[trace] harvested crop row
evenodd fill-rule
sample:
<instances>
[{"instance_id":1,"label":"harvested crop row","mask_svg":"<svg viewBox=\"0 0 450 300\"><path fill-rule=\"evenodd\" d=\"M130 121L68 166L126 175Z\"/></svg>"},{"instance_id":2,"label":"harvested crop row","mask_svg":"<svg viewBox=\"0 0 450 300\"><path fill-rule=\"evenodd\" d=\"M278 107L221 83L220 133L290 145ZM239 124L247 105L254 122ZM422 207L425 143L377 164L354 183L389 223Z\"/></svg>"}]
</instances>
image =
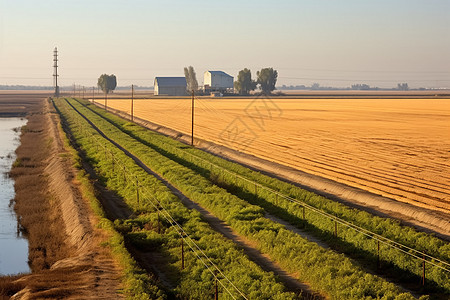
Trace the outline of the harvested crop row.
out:
<instances>
[{"instance_id":1,"label":"harvested crop row","mask_svg":"<svg viewBox=\"0 0 450 300\"><path fill-rule=\"evenodd\" d=\"M237 232L255 242L259 246L260 251L267 254L287 271L300 273L299 277L311 283L314 288L330 295L334 298L361 299L366 297L371 298L392 298L399 296L408 298L410 295L402 293L398 287L378 277L364 271L345 256L320 247L293 233L282 226L263 217L263 210L259 207L252 205L216 186L199 174L179 164L137 141L80 104L72 101L73 104L109 137L136 156L154 171L170 182L186 195L225 221Z\"/></svg>"},{"instance_id":2,"label":"harvested crop row","mask_svg":"<svg viewBox=\"0 0 450 300\"><path fill-rule=\"evenodd\" d=\"M124 286L124 292L128 299L156 299L161 300L166 299L166 294L158 286L157 279L151 275L144 274L142 269L138 267L136 262L131 256L124 246L124 238L114 227L113 223L105 217L105 213L95 194L94 189L88 177L81 168L81 159L76 151L72 146L69 138L64 139L65 148L69 150L74 161L74 166L79 170L77 174L77 179L80 183L80 189L83 195L89 202L92 209L96 215L100 218L99 225L110 234L108 245L111 249L114 256L124 270L124 275L122 279ZM74 135L70 132L69 124L73 122L66 107L53 103L61 118L63 127L67 135Z\"/></svg>"}]
</instances>

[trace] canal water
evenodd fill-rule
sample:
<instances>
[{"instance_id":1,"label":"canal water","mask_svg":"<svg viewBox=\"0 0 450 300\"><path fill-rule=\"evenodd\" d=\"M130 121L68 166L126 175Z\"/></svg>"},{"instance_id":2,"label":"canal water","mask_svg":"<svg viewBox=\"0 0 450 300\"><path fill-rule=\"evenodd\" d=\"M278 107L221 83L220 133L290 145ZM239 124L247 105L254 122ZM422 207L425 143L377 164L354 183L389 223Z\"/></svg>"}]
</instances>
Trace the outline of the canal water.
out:
<instances>
[{"instance_id":1,"label":"canal water","mask_svg":"<svg viewBox=\"0 0 450 300\"><path fill-rule=\"evenodd\" d=\"M15 195L14 186L14 180L8 175L16 158L15 151L20 143L20 128L26 124L26 119L16 118L0 118L0 276L5 275L10 275L29 272L28 259L28 242L19 229L18 223L18 219L14 211L14 204L13 200Z\"/></svg>"}]
</instances>

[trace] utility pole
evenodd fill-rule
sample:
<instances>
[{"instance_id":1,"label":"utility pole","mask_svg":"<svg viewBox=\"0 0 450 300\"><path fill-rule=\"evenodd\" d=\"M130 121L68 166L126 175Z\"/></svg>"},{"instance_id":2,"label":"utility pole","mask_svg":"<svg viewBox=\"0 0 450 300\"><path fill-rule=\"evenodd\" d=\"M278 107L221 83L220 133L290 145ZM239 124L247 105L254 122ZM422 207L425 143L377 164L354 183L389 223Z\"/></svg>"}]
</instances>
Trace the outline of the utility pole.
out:
<instances>
[{"instance_id":1,"label":"utility pole","mask_svg":"<svg viewBox=\"0 0 450 300\"><path fill-rule=\"evenodd\" d=\"M60 93L59 91L58 80L58 54L57 47L55 47L54 50L53 54L54 58L53 59L54 63L53 68L54 66L54 73L53 75L54 79L55 91L54 95L55 97L59 97Z\"/></svg>"},{"instance_id":2,"label":"utility pole","mask_svg":"<svg viewBox=\"0 0 450 300\"><path fill-rule=\"evenodd\" d=\"M184 257L184 240L182 235L181 238L181 269L184 269L185 268Z\"/></svg>"},{"instance_id":3,"label":"utility pole","mask_svg":"<svg viewBox=\"0 0 450 300\"><path fill-rule=\"evenodd\" d=\"M217 300L219 299L218 294L218 280L216 276L215 281L215 295L214 299Z\"/></svg>"},{"instance_id":4,"label":"utility pole","mask_svg":"<svg viewBox=\"0 0 450 300\"><path fill-rule=\"evenodd\" d=\"M95 101L95 87L92 87L92 95L93 95L92 99L92 103L96 102Z\"/></svg>"},{"instance_id":5,"label":"utility pole","mask_svg":"<svg viewBox=\"0 0 450 300\"><path fill-rule=\"evenodd\" d=\"M422 282L422 286L425 286L425 267L426 269L425 260L425 252L423 252L423 267Z\"/></svg>"},{"instance_id":6,"label":"utility pole","mask_svg":"<svg viewBox=\"0 0 450 300\"><path fill-rule=\"evenodd\" d=\"M195 145L194 144L194 90L192 90L192 100L191 109L192 115L191 120L192 118L191 131L191 146Z\"/></svg>"},{"instance_id":7,"label":"utility pole","mask_svg":"<svg viewBox=\"0 0 450 300\"><path fill-rule=\"evenodd\" d=\"M131 120L133 123L134 119L134 86L132 83L131 89L132 87L131 92Z\"/></svg>"}]
</instances>

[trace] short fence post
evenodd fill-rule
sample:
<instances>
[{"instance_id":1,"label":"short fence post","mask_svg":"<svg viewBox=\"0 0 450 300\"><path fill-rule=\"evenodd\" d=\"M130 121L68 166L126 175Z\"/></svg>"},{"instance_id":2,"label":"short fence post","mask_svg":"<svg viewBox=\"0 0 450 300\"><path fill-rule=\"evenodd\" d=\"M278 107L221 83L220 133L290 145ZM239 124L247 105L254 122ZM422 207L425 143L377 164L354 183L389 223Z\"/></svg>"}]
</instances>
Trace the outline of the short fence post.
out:
<instances>
[{"instance_id":1,"label":"short fence post","mask_svg":"<svg viewBox=\"0 0 450 300\"><path fill-rule=\"evenodd\" d=\"M184 269L185 268L184 259L184 240L182 235L181 238L181 269Z\"/></svg>"},{"instance_id":2,"label":"short fence post","mask_svg":"<svg viewBox=\"0 0 450 300\"><path fill-rule=\"evenodd\" d=\"M426 269L425 262L426 264L425 257L425 253L423 250L423 267L422 282L422 286L425 286L425 267Z\"/></svg>"},{"instance_id":3,"label":"short fence post","mask_svg":"<svg viewBox=\"0 0 450 300\"><path fill-rule=\"evenodd\" d=\"M218 300L218 281L216 276L215 279L215 298L213 299Z\"/></svg>"},{"instance_id":4,"label":"short fence post","mask_svg":"<svg viewBox=\"0 0 450 300\"><path fill-rule=\"evenodd\" d=\"M161 228L162 226L160 218L160 211L158 206L157 211L157 218L158 234L162 233L161 232Z\"/></svg>"},{"instance_id":5,"label":"short fence post","mask_svg":"<svg viewBox=\"0 0 450 300\"><path fill-rule=\"evenodd\" d=\"M380 267L380 242L381 241L377 240L377 268L379 271Z\"/></svg>"},{"instance_id":6,"label":"short fence post","mask_svg":"<svg viewBox=\"0 0 450 300\"><path fill-rule=\"evenodd\" d=\"M334 225L334 236L337 237L337 221L335 218Z\"/></svg>"},{"instance_id":7,"label":"short fence post","mask_svg":"<svg viewBox=\"0 0 450 300\"><path fill-rule=\"evenodd\" d=\"M136 180L136 190L137 204L138 210L140 206L139 191L139 182L140 181Z\"/></svg>"},{"instance_id":8,"label":"short fence post","mask_svg":"<svg viewBox=\"0 0 450 300\"><path fill-rule=\"evenodd\" d=\"M306 206L302 205L302 214L303 220L302 218L303 222L303 228L307 227L306 226L306 222L305 211L305 207Z\"/></svg>"}]
</instances>

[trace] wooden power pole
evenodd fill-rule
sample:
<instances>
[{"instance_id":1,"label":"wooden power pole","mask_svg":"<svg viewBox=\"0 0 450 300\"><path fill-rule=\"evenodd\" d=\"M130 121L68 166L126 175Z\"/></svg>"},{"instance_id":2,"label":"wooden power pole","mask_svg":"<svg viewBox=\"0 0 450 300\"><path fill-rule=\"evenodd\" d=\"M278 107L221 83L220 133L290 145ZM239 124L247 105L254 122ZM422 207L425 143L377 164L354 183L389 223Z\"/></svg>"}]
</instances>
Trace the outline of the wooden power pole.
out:
<instances>
[{"instance_id":1,"label":"wooden power pole","mask_svg":"<svg viewBox=\"0 0 450 300\"><path fill-rule=\"evenodd\" d=\"M134 86L132 83L131 90L131 120L133 123L134 119Z\"/></svg>"},{"instance_id":2,"label":"wooden power pole","mask_svg":"<svg viewBox=\"0 0 450 300\"><path fill-rule=\"evenodd\" d=\"M191 121L192 119L191 130L191 144L193 147L194 143L194 107L195 109L194 104L194 90L192 90L192 99L191 110L192 114Z\"/></svg>"}]
</instances>

